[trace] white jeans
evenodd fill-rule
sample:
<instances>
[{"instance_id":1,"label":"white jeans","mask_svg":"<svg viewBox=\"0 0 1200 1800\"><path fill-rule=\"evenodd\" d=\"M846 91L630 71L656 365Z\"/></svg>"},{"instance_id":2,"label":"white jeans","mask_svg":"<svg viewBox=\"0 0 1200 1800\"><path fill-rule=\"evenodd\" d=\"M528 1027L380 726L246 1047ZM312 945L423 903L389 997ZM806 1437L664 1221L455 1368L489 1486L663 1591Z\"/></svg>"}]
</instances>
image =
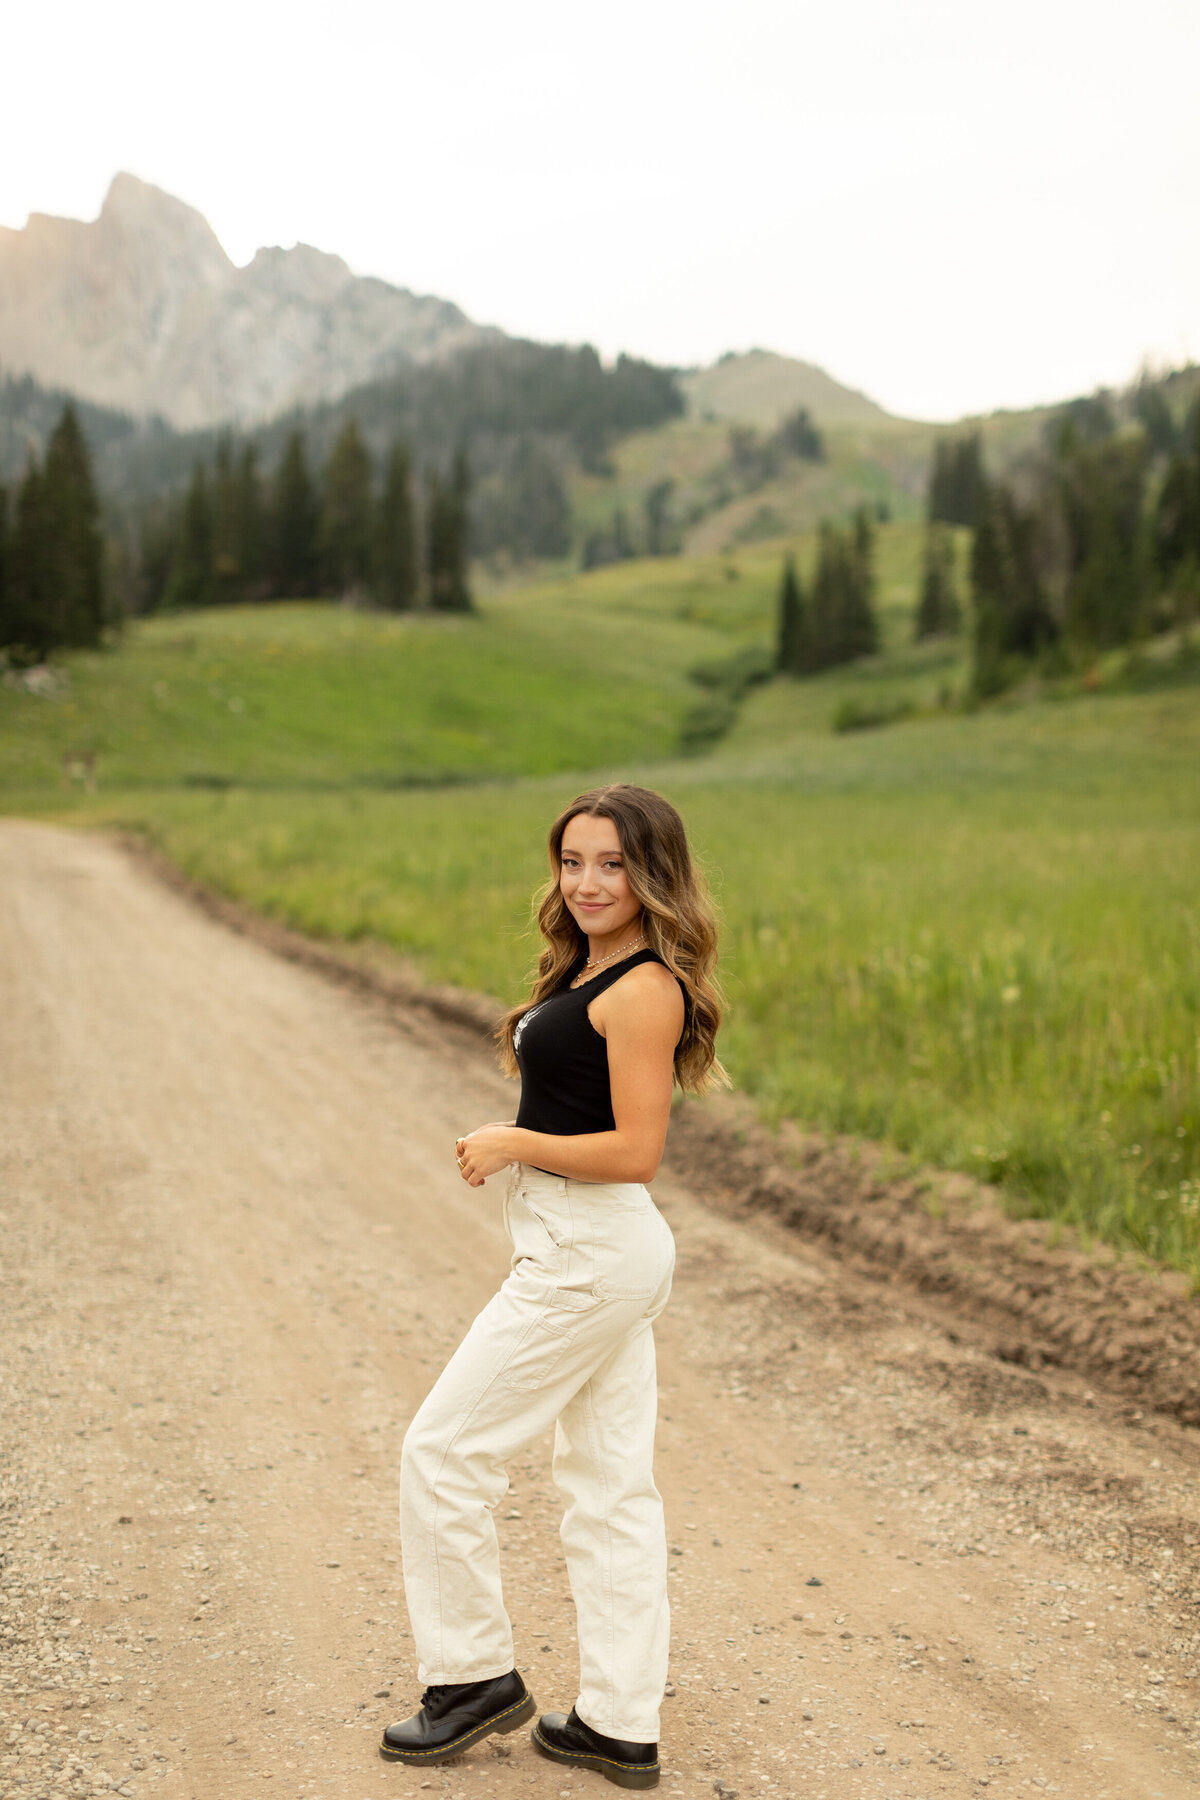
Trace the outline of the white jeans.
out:
<instances>
[{"instance_id":1,"label":"white jeans","mask_svg":"<svg viewBox=\"0 0 1200 1800\"><path fill-rule=\"evenodd\" d=\"M663 1508L652 1471L657 1392L652 1322L667 1301L675 1259L672 1234L644 1185L586 1183L514 1164L503 1205L513 1251L510 1275L473 1324L410 1426L403 1445L400 1504L404 1582L423 1683L479 1682L514 1668L513 1634L504 1608L493 1510L507 1491L506 1461L557 1420L552 1474L565 1503L561 1534L578 1623L582 1683L576 1709L586 1724L611 1737L657 1743L669 1636Z\"/></svg>"}]
</instances>

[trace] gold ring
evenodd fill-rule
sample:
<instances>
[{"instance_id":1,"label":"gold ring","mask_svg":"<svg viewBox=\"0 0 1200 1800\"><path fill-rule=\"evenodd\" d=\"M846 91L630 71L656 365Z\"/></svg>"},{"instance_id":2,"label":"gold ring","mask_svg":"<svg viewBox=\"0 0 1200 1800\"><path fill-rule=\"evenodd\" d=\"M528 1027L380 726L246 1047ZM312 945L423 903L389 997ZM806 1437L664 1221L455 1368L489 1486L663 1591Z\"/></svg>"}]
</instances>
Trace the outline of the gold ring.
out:
<instances>
[{"instance_id":1,"label":"gold ring","mask_svg":"<svg viewBox=\"0 0 1200 1800\"><path fill-rule=\"evenodd\" d=\"M457 1165L461 1170L464 1165L464 1159L460 1158L456 1158Z\"/></svg>"}]
</instances>

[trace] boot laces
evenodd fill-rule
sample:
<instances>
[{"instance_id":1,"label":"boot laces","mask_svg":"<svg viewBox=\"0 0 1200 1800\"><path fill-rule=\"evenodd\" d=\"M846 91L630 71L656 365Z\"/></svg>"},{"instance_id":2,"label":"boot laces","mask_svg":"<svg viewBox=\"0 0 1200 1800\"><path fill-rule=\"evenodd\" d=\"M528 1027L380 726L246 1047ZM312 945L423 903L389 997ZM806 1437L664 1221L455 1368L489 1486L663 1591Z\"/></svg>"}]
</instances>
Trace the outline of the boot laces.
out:
<instances>
[{"instance_id":1,"label":"boot laces","mask_svg":"<svg viewBox=\"0 0 1200 1800\"><path fill-rule=\"evenodd\" d=\"M428 1707L430 1703L450 1690L447 1684L429 1686L422 1694L421 1699L422 1708Z\"/></svg>"}]
</instances>

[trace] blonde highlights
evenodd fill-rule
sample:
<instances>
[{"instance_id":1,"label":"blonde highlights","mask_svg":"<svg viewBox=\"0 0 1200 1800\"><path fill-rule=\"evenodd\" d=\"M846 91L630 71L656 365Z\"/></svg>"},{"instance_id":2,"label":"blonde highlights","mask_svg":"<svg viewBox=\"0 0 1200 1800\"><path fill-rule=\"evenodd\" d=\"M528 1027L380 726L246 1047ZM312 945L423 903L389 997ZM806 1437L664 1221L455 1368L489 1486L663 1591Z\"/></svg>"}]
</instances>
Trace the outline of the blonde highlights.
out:
<instances>
[{"instance_id":1,"label":"blonde highlights","mask_svg":"<svg viewBox=\"0 0 1200 1800\"><path fill-rule=\"evenodd\" d=\"M583 793L558 816L548 835L551 877L537 899L536 921L544 942L530 999L509 1011L496 1030L502 1065L511 1076L518 1073L513 1043L516 1026L525 1013L565 983L586 942L559 889L562 841L569 821L581 815L611 820L617 831L629 887L641 905L645 941L681 983L686 999L684 1029L674 1054L674 1077L685 1092L700 1093L729 1081L716 1055L715 1044L724 1002L716 976L717 928L713 906L703 878L693 862L681 816L660 793L619 782Z\"/></svg>"}]
</instances>

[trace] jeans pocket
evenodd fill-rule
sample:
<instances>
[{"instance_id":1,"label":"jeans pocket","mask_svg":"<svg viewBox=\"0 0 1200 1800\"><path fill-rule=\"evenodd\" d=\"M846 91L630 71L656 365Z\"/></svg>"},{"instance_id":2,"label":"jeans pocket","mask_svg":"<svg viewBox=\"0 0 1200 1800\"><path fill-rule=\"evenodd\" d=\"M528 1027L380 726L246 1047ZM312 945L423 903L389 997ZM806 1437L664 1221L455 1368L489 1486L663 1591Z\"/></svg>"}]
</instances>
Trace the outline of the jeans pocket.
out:
<instances>
[{"instance_id":1,"label":"jeans pocket","mask_svg":"<svg viewBox=\"0 0 1200 1800\"><path fill-rule=\"evenodd\" d=\"M577 1337L585 1318L600 1302L592 1295L569 1290L557 1290L553 1295L547 1308L532 1321L522 1334L503 1372L502 1378L507 1385L519 1391L536 1391L551 1380L563 1358Z\"/></svg>"},{"instance_id":2,"label":"jeans pocket","mask_svg":"<svg viewBox=\"0 0 1200 1800\"><path fill-rule=\"evenodd\" d=\"M593 1213L596 1266L594 1289L599 1298L616 1301L648 1302L659 1293L674 1267L675 1243L667 1223L647 1195L647 1205L635 1209L598 1206Z\"/></svg>"},{"instance_id":3,"label":"jeans pocket","mask_svg":"<svg viewBox=\"0 0 1200 1800\"><path fill-rule=\"evenodd\" d=\"M561 1221L545 1210L536 1206L522 1190L518 1190L515 1199L556 1251L562 1250L569 1241L569 1232Z\"/></svg>"}]
</instances>

